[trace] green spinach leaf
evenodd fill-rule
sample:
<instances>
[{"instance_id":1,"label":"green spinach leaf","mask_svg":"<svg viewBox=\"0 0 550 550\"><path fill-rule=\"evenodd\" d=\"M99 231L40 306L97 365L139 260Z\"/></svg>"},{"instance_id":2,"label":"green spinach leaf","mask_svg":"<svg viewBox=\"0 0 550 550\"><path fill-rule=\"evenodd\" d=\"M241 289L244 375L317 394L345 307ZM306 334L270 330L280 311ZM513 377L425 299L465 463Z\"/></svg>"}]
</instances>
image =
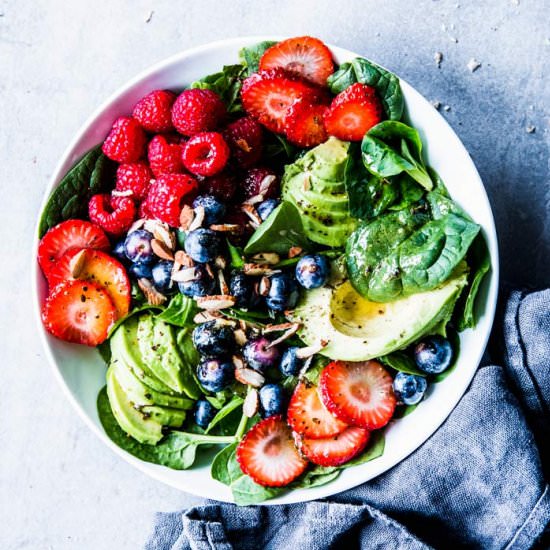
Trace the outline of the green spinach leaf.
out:
<instances>
[{"instance_id":1,"label":"green spinach leaf","mask_svg":"<svg viewBox=\"0 0 550 550\"><path fill-rule=\"evenodd\" d=\"M283 136L269 132L265 137L264 144L264 154L266 158L279 157L288 162L288 160L294 160L298 149L294 146Z\"/></svg>"},{"instance_id":2,"label":"green spinach leaf","mask_svg":"<svg viewBox=\"0 0 550 550\"><path fill-rule=\"evenodd\" d=\"M169 324L184 328L194 326L193 318L197 310L194 300L182 294L178 293L171 299L169 305L156 317L159 319Z\"/></svg>"},{"instance_id":3,"label":"green spinach leaf","mask_svg":"<svg viewBox=\"0 0 550 550\"><path fill-rule=\"evenodd\" d=\"M235 442L223 448L214 458L211 465L211 474L212 478L228 486L238 477L243 474L241 473L239 468L239 475L235 476L235 471L230 469L228 465L233 458L239 442Z\"/></svg>"},{"instance_id":4,"label":"green spinach leaf","mask_svg":"<svg viewBox=\"0 0 550 550\"><path fill-rule=\"evenodd\" d=\"M228 112L231 113L242 111L242 107L239 96L242 84L242 80L245 76L246 68L243 64L237 64L233 65L228 65L223 67L222 71L212 74L192 83L190 88L210 89L219 95L225 103Z\"/></svg>"},{"instance_id":5,"label":"green spinach leaf","mask_svg":"<svg viewBox=\"0 0 550 550\"><path fill-rule=\"evenodd\" d=\"M216 414L206 429L204 433L208 433L223 420L234 411L240 407L241 407L244 402L243 398L237 395L234 395L231 400L222 407Z\"/></svg>"},{"instance_id":6,"label":"green spinach leaf","mask_svg":"<svg viewBox=\"0 0 550 550\"><path fill-rule=\"evenodd\" d=\"M259 70L259 63L261 58L267 49L278 42L273 41L264 41L250 47L245 47L240 50L239 55L240 60L246 67L248 76Z\"/></svg>"},{"instance_id":7,"label":"green spinach leaf","mask_svg":"<svg viewBox=\"0 0 550 550\"><path fill-rule=\"evenodd\" d=\"M403 351L396 351L381 357L379 359L383 364L392 368L397 371L420 376L425 376L425 373L418 369L413 359Z\"/></svg>"},{"instance_id":8,"label":"green spinach leaf","mask_svg":"<svg viewBox=\"0 0 550 550\"><path fill-rule=\"evenodd\" d=\"M230 258L230 262L231 268L236 269L241 269L244 265L245 261L244 260L242 249L238 247L233 245L227 239L227 245L229 253Z\"/></svg>"}]
</instances>

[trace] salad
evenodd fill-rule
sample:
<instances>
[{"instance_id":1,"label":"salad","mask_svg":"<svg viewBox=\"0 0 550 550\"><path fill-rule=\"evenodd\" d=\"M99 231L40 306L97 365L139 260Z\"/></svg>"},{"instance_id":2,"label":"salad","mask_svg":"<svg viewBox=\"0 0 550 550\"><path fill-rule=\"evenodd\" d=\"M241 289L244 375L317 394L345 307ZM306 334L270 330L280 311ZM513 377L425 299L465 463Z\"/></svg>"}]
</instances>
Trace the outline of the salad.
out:
<instances>
[{"instance_id":1,"label":"salad","mask_svg":"<svg viewBox=\"0 0 550 550\"><path fill-rule=\"evenodd\" d=\"M424 161L419 133L407 123L399 78L363 57L336 66L329 48L315 37L298 37L242 49L239 61L180 90L153 90L114 122L104 142L91 149L70 169L48 199L39 224L38 261L49 287L42 309L43 326L53 336L71 343L97 347L106 364L105 383L96 403L104 431L120 448L143 460L175 469L191 468L198 457L211 463L211 476L230 487L237 504L254 504L296 488L320 486L336 478L341 470L379 457L384 451L384 426L415 410L429 387L451 372L459 351L459 332L476 325L476 295L491 262L479 225L450 197L442 180Z\"/></svg>"}]
</instances>

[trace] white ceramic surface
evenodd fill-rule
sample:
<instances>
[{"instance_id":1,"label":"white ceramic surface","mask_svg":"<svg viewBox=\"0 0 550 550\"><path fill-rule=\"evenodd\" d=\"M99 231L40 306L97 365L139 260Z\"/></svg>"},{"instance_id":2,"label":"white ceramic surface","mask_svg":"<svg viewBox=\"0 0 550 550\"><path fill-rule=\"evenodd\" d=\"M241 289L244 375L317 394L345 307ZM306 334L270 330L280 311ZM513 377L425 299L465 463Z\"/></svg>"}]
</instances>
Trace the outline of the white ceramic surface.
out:
<instances>
[{"instance_id":1,"label":"white ceramic surface","mask_svg":"<svg viewBox=\"0 0 550 550\"><path fill-rule=\"evenodd\" d=\"M366 464L345 470L336 480L322 487L292 491L264 504L275 504L305 501L325 497L361 484L388 470L416 449L439 427L459 401L474 375L487 343L495 311L498 286L498 252L494 221L485 190L473 162L455 133L429 102L401 79L409 120L420 132L429 164L441 175L454 199L481 225L489 244L493 268L482 289L483 312L475 330L468 330L461 334L461 353L455 369L444 381L430 387L427 398L411 415L392 423L386 430L386 448L382 456ZM62 342L51 337L42 328L39 312L46 290L46 285L35 260L36 240L33 255L35 312L45 350L56 376L76 411L102 440L129 463L154 478L186 492L218 500L232 501L229 488L210 478L208 462L204 460L188 471L177 471L140 461L114 445L104 434L97 415L96 400L98 392L104 384L105 366L95 350ZM236 63L239 48L264 40L280 38L263 36L227 40L188 50L154 66L140 75L106 101L88 120L65 152L47 188L44 201L71 165L88 149L102 141L116 117L130 112L136 101L146 93L156 88L180 89L194 80L218 70L225 64ZM335 59L340 63L357 56L350 51L331 46Z\"/></svg>"}]
</instances>

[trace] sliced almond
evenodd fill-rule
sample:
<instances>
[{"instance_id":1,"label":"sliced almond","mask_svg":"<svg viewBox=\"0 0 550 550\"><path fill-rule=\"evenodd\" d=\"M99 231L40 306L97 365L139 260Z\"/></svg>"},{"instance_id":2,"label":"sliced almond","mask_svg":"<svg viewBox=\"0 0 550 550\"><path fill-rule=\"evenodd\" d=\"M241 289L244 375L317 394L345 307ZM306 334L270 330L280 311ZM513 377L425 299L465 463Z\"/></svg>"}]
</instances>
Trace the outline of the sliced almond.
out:
<instances>
[{"instance_id":1,"label":"sliced almond","mask_svg":"<svg viewBox=\"0 0 550 550\"><path fill-rule=\"evenodd\" d=\"M303 365L299 372L298 377L300 379L302 379L310 368L313 361L313 356L310 356L305 360Z\"/></svg>"},{"instance_id":2,"label":"sliced almond","mask_svg":"<svg viewBox=\"0 0 550 550\"><path fill-rule=\"evenodd\" d=\"M264 297L268 295L271 285L270 279L266 276L263 276L260 281L258 287L258 294Z\"/></svg>"},{"instance_id":3,"label":"sliced almond","mask_svg":"<svg viewBox=\"0 0 550 550\"><path fill-rule=\"evenodd\" d=\"M224 269L227 267L227 263L226 259L222 256L218 256L215 258L214 265L219 269Z\"/></svg>"},{"instance_id":4,"label":"sliced almond","mask_svg":"<svg viewBox=\"0 0 550 550\"><path fill-rule=\"evenodd\" d=\"M300 359L306 359L318 353L325 347L328 345L328 341L322 340L319 343L309 346L301 348L296 351L296 357Z\"/></svg>"},{"instance_id":5,"label":"sliced almond","mask_svg":"<svg viewBox=\"0 0 550 550\"><path fill-rule=\"evenodd\" d=\"M259 226L262 222L262 220L253 205L247 204L243 204L241 208L244 213L248 216L253 223Z\"/></svg>"},{"instance_id":6,"label":"sliced almond","mask_svg":"<svg viewBox=\"0 0 550 550\"><path fill-rule=\"evenodd\" d=\"M210 278L212 278L212 280L215 276L214 272L210 264L209 263L205 263L207 264L204 264L205 269Z\"/></svg>"},{"instance_id":7,"label":"sliced almond","mask_svg":"<svg viewBox=\"0 0 550 550\"><path fill-rule=\"evenodd\" d=\"M245 201L243 204L248 205L253 205L258 204L264 201L264 195L260 194L253 196Z\"/></svg>"},{"instance_id":8,"label":"sliced almond","mask_svg":"<svg viewBox=\"0 0 550 550\"><path fill-rule=\"evenodd\" d=\"M153 232L154 237L165 244L169 249L173 251L176 245L176 239L174 234L170 230L167 225L163 224L158 224L155 228Z\"/></svg>"},{"instance_id":9,"label":"sliced almond","mask_svg":"<svg viewBox=\"0 0 550 550\"><path fill-rule=\"evenodd\" d=\"M153 253L161 259L165 260L174 261L174 255L171 249L166 246L163 242L157 239L153 238L151 241L151 246Z\"/></svg>"},{"instance_id":10,"label":"sliced almond","mask_svg":"<svg viewBox=\"0 0 550 550\"><path fill-rule=\"evenodd\" d=\"M147 301L150 305L160 305L164 303L167 299L167 297L158 291L152 284L148 279L142 278L138 280L138 285L146 297Z\"/></svg>"},{"instance_id":11,"label":"sliced almond","mask_svg":"<svg viewBox=\"0 0 550 550\"><path fill-rule=\"evenodd\" d=\"M188 205L184 205L180 213L179 219L180 227L183 231L187 231L192 223L195 216L194 210Z\"/></svg>"},{"instance_id":12,"label":"sliced almond","mask_svg":"<svg viewBox=\"0 0 550 550\"><path fill-rule=\"evenodd\" d=\"M243 271L245 275L255 276L271 274L273 273L272 267L268 264L245 263L243 267Z\"/></svg>"},{"instance_id":13,"label":"sliced almond","mask_svg":"<svg viewBox=\"0 0 550 550\"><path fill-rule=\"evenodd\" d=\"M232 328L235 328L237 324L236 320L224 318L221 313L212 310L211 313L215 313L219 314L216 320L217 325L222 326L228 326Z\"/></svg>"},{"instance_id":14,"label":"sliced almond","mask_svg":"<svg viewBox=\"0 0 550 550\"><path fill-rule=\"evenodd\" d=\"M232 362L236 369L241 369L245 368L245 364L241 356L237 355L233 355L232 360Z\"/></svg>"},{"instance_id":15,"label":"sliced almond","mask_svg":"<svg viewBox=\"0 0 550 550\"><path fill-rule=\"evenodd\" d=\"M211 226L210 224L210 229L214 231L223 232L236 233L240 233L242 230L241 226L237 224L212 224Z\"/></svg>"},{"instance_id":16,"label":"sliced almond","mask_svg":"<svg viewBox=\"0 0 550 550\"><path fill-rule=\"evenodd\" d=\"M279 344L291 337L298 331L300 325L297 323L291 327L284 332L281 336L271 342L267 347L270 348Z\"/></svg>"},{"instance_id":17,"label":"sliced almond","mask_svg":"<svg viewBox=\"0 0 550 550\"><path fill-rule=\"evenodd\" d=\"M303 250L302 248L297 246L294 246L290 248L288 254L288 258L291 259L298 256L302 254Z\"/></svg>"},{"instance_id":18,"label":"sliced almond","mask_svg":"<svg viewBox=\"0 0 550 550\"><path fill-rule=\"evenodd\" d=\"M229 293L229 287L226 281L224 273L222 269L217 270L217 275L220 291L223 295L228 295Z\"/></svg>"},{"instance_id":19,"label":"sliced almond","mask_svg":"<svg viewBox=\"0 0 550 550\"><path fill-rule=\"evenodd\" d=\"M143 227L146 221L145 219L138 219L131 225L128 231L128 235L129 234Z\"/></svg>"},{"instance_id":20,"label":"sliced almond","mask_svg":"<svg viewBox=\"0 0 550 550\"><path fill-rule=\"evenodd\" d=\"M276 176L274 175L269 175L264 178L260 184L259 193L260 194L264 196L269 189L272 183L272 182L276 180Z\"/></svg>"},{"instance_id":21,"label":"sliced almond","mask_svg":"<svg viewBox=\"0 0 550 550\"><path fill-rule=\"evenodd\" d=\"M191 257L186 253L182 250L179 250L175 252L174 256L174 260L180 264L184 267L192 267L196 264L195 263Z\"/></svg>"},{"instance_id":22,"label":"sliced almond","mask_svg":"<svg viewBox=\"0 0 550 550\"><path fill-rule=\"evenodd\" d=\"M86 249L83 249L75 255L70 261L70 269L71 277L77 279L80 275L84 267L86 260Z\"/></svg>"},{"instance_id":23,"label":"sliced almond","mask_svg":"<svg viewBox=\"0 0 550 550\"><path fill-rule=\"evenodd\" d=\"M246 397L243 404L243 413L246 417L251 418L258 413L259 409L259 393L256 388L251 388L247 393Z\"/></svg>"},{"instance_id":24,"label":"sliced almond","mask_svg":"<svg viewBox=\"0 0 550 550\"><path fill-rule=\"evenodd\" d=\"M251 258L258 263L263 263L273 265L277 264L280 260L280 256L276 253L272 252L265 252L256 254Z\"/></svg>"},{"instance_id":25,"label":"sliced almond","mask_svg":"<svg viewBox=\"0 0 550 550\"><path fill-rule=\"evenodd\" d=\"M239 138L235 140L235 144L243 151L247 153L248 153L252 150L250 146L247 141L243 138Z\"/></svg>"},{"instance_id":26,"label":"sliced almond","mask_svg":"<svg viewBox=\"0 0 550 550\"><path fill-rule=\"evenodd\" d=\"M193 267L184 268L172 274L172 280L176 282L187 282L197 280L200 278L200 272L199 268Z\"/></svg>"},{"instance_id":27,"label":"sliced almond","mask_svg":"<svg viewBox=\"0 0 550 550\"><path fill-rule=\"evenodd\" d=\"M188 231L192 231L202 227L205 217L205 210L203 206L199 206L194 209L194 216L193 220L189 226Z\"/></svg>"},{"instance_id":28,"label":"sliced almond","mask_svg":"<svg viewBox=\"0 0 550 550\"><path fill-rule=\"evenodd\" d=\"M285 331L296 326L296 331L302 325L299 323L288 322L274 325L273 324L269 324L264 327L262 331L263 334L269 334L269 333Z\"/></svg>"},{"instance_id":29,"label":"sliced almond","mask_svg":"<svg viewBox=\"0 0 550 550\"><path fill-rule=\"evenodd\" d=\"M199 324L218 319L220 314L218 312L208 311L201 311L195 315L193 319L194 323Z\"/></svg>"},{"instance_id":30,"label":"sliced almond","mask_svg":"<svg viewBox=\"0 0 550 550\"><path fill-rule=\"evenodd\" d=\"M235 297L228 295L216 295L212 296L197 297L196 300L197 306L202 309L211 310L217 310L224 309L235 306L236 301Z\"/></svg>"},{"instance_id":31,"label":"sliced almond","mask_svg":"<svg viewBox=\"0 0 550 550\"><path fill-rule=\"evenodd\" d=\"M235 370L235 379L243 384L251 386L255 388L259 388L265 383L265 379L263 375L256 371L252 369L248 368L241 368Z\"/></svg>"},{"instance_id":32,"label":"sliced almond","mask_svg":"<svg viewBox=\"0 0 550 550\"><path fill-rule=\"evenodd\" d=\"M122 191L116 190L118 189L113 189L110 194L114 197L130 197L134 195L133 191L130 189Z\"/></svg>"},{"instance_id":33,"label":"sliced almond","mask_svg":"<svg viewBox=\"0 0 550 550\"><path fill-rule=\"evenodd\" d=\"M246 334L246 332L240 328L236 330L235 329L234 334L235 340L237 344L237 345L242 346L246 344L248 340Z\"/></svg>"}]
</instances>

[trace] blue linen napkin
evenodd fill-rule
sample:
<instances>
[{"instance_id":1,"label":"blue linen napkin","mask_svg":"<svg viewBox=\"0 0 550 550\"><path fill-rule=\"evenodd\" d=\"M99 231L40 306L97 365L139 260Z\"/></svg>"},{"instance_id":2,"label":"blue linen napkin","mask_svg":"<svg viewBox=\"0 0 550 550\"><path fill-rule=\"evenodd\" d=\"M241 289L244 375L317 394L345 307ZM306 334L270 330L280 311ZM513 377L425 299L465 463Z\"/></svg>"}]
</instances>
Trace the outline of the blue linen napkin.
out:
<instances>
[{"instance_id":1,"label":"blue linen napkin","mask_svg":"<svg viewBox=\"0 0 550 550\"><path fill-rule=\"evenodd\" d=\"M498 331L503 325L500 365L481 366L465 396L443 425L424 445L393 469L371 481L351 490L317 502L264 507L243 507L211 501L184 511L157 514L153 533L145 546L145 550L179 550L282 549L327 550L335 548L395 549L462 548L507 549L550 548L550 491L547 481L550 433L550 290L531 293L512 292L502 313L496 321Z\"/></svg>"}]
</instances>

